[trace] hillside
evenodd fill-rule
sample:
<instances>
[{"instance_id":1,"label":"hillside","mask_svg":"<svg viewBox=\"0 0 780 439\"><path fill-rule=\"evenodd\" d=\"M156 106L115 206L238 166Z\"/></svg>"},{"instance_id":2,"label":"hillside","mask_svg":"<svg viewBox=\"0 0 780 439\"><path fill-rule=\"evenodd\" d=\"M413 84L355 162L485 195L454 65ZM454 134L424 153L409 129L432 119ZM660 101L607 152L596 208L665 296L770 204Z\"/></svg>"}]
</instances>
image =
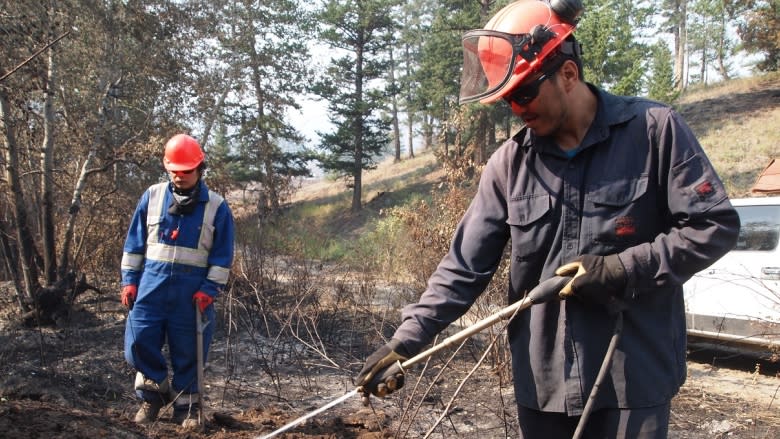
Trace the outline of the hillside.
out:
<instances>
[{"instance_id":1,"label":"hillside","mask_svg":"<svg viewBox=\"0 0 780 439\"><path fill-rule=\"evenodd\" d=\"M759 174L768 164L770 160L780 156L780 71L772 74L756 78L745 78L691 91L681 98L676 107L692 128L723 180L732 197L748 197L750 188Z\"/></svg>"},{"instance_id":2,"label":"hillside","mask_svg":"<svg viewBox=\"0 0 780 439\"><path fill-rule=\"evenodd\" d=\"M732 197L750 196L750 189L758 175L773 158L780 156L780 72L759 77L738 79L705 87L700 87L687 92L674 106L690 125L722 179ZM363 201L366 208L357 215L346 213L351 193L342 182L322 180L306 183L292 198L292 204L331 205L332 218L323 218L324 223L334 225L336 234L350 234L361 230L368 220L378 214L380 210L407 202L411 194L427 194L444 177L431 150L418 150L415 157L395 164L392 159L383 160L376 169L364 173Z\"/></svg>"}]
</instances>

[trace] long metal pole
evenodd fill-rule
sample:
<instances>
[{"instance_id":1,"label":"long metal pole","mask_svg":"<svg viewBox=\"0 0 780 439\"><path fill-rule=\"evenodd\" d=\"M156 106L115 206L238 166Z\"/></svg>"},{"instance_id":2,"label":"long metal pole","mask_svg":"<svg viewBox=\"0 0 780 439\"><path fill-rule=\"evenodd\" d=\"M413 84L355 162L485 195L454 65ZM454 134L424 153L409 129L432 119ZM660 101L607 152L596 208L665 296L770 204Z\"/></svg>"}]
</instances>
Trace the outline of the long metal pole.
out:
<instances>
[{"instance_id":1,"label":"long metal pole","mask_svg":"<svg viewBox=\"0 0 780 439\"><path fill-rule=\"evenodd\" d=\"M440 343L401 363L401 368L405 369L429 357L444 348L460 342L482 330L493 325L499 321L511 317L516 313L529 307L534 304L545 302L557 296L559 292L571 277L556 276L541 283L522 299L504 308L498 312L447 338ZM266 435L257 437L254 439L269 439L296 426L306 420L344 401L357 394L359 389L355 389L317 409L298 418L278 429Z\"/></svg>"},{"instance_id":2,"label":"long metal pole","mask_svg":"<svg viewBox=\"0 0 780 439\"><path fill-rule=\"evenodd\" d=\"M308 419L309 419L337 405L350 398L358 393L358 389L356 388L340 397L326 404L321 407L302 416L274 431L266 435L254 439L266 439L271 438L296 426Z\"/></svg>"},{"instance_id":3,"label":"long metal pole","mask_svg":"<svg viewBox=\"0 0 780 439\"><path fill-rule=\"evenodd\" d=\"M205 427L205 422L203 413L204 407L204 358L203 333L205 328L208 323L204 324L203 319L203 315L196 302L195 306L196 322L196 336L197 378L197 385L199 398L198 413L198 424L202 431Z\"/></svg>"}]
</instances>

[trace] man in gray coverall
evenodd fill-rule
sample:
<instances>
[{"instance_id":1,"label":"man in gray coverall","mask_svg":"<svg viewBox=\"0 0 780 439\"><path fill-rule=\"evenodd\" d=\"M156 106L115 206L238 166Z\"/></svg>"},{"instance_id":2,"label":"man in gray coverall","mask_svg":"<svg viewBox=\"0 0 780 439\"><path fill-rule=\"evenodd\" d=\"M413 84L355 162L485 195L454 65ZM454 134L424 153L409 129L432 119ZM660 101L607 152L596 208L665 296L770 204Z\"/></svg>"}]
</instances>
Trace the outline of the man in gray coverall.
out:
<instances>
[{"instance_id":1,"label":"man in gray coverall","mask_svg":"<svg viewBox=\"0 0 780 439\"><path fill-rule=\"evenodd\" d=\"M584 432L586 438L665 438L668 430L670 402L686 378L686 333L682 284L696 272L707 267L735 245L740 222L720 179L690 129L671 108L642 98L614 96L583 80L580 45L572 35L581 7L578 0L520 0L500 10L483 29L466 33L460 102L493 103L503 98L526 126L493 153L482 174L478 191L456 230L448 253L440 262L419 302L403 308L402 322L390 342L369 356L356 381L365 394L384 395L404 385L396 362L418 354L440 331L467 311L487 285L499 264L507 241L511 241L511 262L508 301L515 302L539 282L558 274L574 277L560 294L568 299L535 305L514 318L508 328L521 438L571 438L604 358L620 308L625 319L622 336Z\"/></svg>"}]
</instances>

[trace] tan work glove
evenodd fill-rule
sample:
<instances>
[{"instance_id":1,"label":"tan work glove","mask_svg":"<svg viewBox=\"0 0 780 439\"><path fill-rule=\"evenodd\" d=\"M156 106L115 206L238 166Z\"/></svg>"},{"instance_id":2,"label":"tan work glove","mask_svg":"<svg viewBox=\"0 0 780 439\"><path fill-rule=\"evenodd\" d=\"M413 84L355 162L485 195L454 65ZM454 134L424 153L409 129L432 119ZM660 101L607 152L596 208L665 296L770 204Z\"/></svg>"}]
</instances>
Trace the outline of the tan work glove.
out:
<instances>
[{"instance_id":1,"label":"tan work glove","mask_svg":"<svg viewBox=\"0 0 780 439\"><path fill-rule=\"evenodd\" d=\"M559 294L561 298L568 298L574 295L584 301L591 301L605 306L611 314L626 308L622 298L627 282L625 269L616 254L605 256L583 255L576 260L560 267L555 271L555 275L566 276L573 276L572 280L563 287Z\"/></svg>"},{"instance_id":2,"label":"tan work glove","mask_svg":"<svg viewBox=\"0 0 780 439\"><path fill-rule=\"evenodd\" d=\"M409 354L398 339L391 339L387 344L381 347L369 356L366 360L365 364L355 380L360 392L364 398L364 404L367 404L369 393L379 397L383 397L401 388L404 384L404 372L400 366L402 362L409 358Z\"/></svg>"}]
</instances>

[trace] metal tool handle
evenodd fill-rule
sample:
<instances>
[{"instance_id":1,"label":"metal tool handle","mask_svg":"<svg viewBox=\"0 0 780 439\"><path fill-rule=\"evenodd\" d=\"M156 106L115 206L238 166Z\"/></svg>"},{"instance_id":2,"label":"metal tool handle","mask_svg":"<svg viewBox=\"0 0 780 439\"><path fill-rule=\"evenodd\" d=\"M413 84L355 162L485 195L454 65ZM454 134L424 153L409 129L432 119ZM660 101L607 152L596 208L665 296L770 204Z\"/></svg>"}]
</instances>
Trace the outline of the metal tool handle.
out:
<instances>
[{"instance_id":1,"label":"metal tool handle","mask_svg":"<svg viewBox=\"0 0 780 439\"><path fill-rule=\"evenodd\" d=\"M559 292L572 277L566 276L556 276L540 283L534 288L524 297L520 300L504 308L498 312L468 327L445 339L438 344L401 363L402 368L406 368L428 358L435 353L445 348L461 342L465 339L502 320L508 319L518 312L524 310L534 304L542 303L558 297Z\"/></svg>"},{"instance_id":2,"label":"metal tool handle","mask_svg":"<svg viewBox=\"0 0 780 439\"><path fill-rule=\"evenodd\" d=\"M539 284L521 300L506 307L498 312L447 338L440 343L401 363L401 367L405 368L424 360L440 350L459 342L484 329L493 325L499 321L512 317L517 312L527 308L534 304L542 303L558 297L558 293L571 278L567 276L556 276ZM358 394L359 387L315 410L304 415L290 422L277 430L255 439L269 439L300 424L304 421Z\"/></svg>"},{"instance_id":3,"label":"metal tool handle","mask_svg":"<svg viewBox=\"0 0 780 439\"><path fill-rule=\"evenodd\" d=\"M358 389L356 388L349 392L319 408L302 416L274 431L265 435L254 438L257 439L269 439L298 425L308 419L309 419L350 398L358 393Z\"/></svg>"},{"instance_id":4,"label":"metal tool handle","mask_svg":"<svg viewBox=\"0 0 780 439\"><path fill-rule=\"evenodd\" d=\"M204 317L197 303L195 304L196 324L196 336L197 386L197 391L199 396L198 417L198 424L202 431L205 427L205 423L203 411L204 401L204 356L203 335L205 328L209 323L208 322L204 323Z\"/></svg>"}]
</instances>

